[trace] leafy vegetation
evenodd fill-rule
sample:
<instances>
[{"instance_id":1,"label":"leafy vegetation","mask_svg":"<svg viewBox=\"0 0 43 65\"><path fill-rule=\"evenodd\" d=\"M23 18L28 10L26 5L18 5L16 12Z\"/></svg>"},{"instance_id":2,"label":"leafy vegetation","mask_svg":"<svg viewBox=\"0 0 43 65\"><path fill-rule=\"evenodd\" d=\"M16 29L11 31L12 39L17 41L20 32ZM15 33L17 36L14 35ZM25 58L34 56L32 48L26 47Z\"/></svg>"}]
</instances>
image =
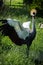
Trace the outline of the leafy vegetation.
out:
<instances>
[{"instance_id":1,"label":"leafy vegetation","mask_svg":"<svg viewBox=\"0 0 43 65\"><path fill-rule=\"evenodd\" d=\"M36 31L37 31L36 37L35 40L32 43L31 47L30 46L29 55L27 59L27 53L26 53L27 46L26 45L18 46L12 42L8 36L4 36L4 35L2 35L2 31L0 32L0 65L35 65L35 59L38 59L41 60L42 59L43 62L43 58L42 55L43 55L43 29L42 29L39 27L39 23L43 23L43 18L37 16L35 20L37 21L35 23L36 23ZM26 8L14 8L14 7L5 6L5 9L2 12L0 12L0 19L4 18L3 19L6 19L6 18L11 17L12 19L16 19L21 21L21 23L25 21L31 20L31 17L28 11L27 10ZM0 22L0 26L3 24ZM41 64L40 65L43 65L43 63ZM8 1L8 0L7 0ZM17 1L18 1L18 0ZM20 0L21 1L21 0ZM42 52L42 53L41 52ZM41 54L41 55L40 55ZM36 64L37 65L37 64ZM38 65L39 65L39 64Z\"/></svg>"},{"instance_id":2,"label":"leafy vegetation","mask_svg":"<svg viewBox=\"0 0 43 65\"><path fill-rule=\"evenodd\" d=\"M23 0L24 3L28 5L30 5L31 9L33 7L40 9L42 8L43 10L42 6L43 8L42 4L43 6L42 2L43 4L43 0L39 1L41 0Z\"/></svg>"}]
</instances>

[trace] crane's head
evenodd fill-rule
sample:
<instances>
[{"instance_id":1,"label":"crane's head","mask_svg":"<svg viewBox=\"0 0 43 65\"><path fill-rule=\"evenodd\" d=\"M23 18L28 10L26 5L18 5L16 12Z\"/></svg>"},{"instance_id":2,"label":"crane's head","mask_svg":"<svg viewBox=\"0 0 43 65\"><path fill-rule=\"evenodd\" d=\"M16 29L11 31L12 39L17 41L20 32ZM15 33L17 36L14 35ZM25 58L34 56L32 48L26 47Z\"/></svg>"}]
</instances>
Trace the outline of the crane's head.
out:
<instances>
[{"instance_id":1,"label":"crane's head","mask_svg":"<svg viewBox=\"0 0 43 65\"><path fill-rule=\"evenodd\" d=\"M36 9L32 9L30 12L30 15L34 17L35 16L37 12Z\"/></svg>"}]
</instances>

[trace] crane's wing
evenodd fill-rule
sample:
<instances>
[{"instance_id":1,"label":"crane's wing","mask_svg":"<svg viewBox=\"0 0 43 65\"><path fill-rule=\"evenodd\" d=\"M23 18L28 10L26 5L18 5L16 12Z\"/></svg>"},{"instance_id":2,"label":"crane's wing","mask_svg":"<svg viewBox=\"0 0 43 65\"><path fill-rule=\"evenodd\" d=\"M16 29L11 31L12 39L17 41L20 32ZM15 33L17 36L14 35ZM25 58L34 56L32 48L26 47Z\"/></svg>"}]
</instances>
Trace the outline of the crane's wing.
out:
<instances>
[{"instance_id":1,"label":"crane's wing","mask_svg":"<svg viewBox=\"0 0 43 65\"><path fill-rule=\"evenodd\" d=\"M30 25L31 21L26 21L28 22L23 22L22 27L23 25L23 29L24 27L26 31L29 32L30 32Z\"/></svg>"},{"instance_id":2,"label":"crane's wing","mask_svg":"<svg viewBox=\"0 0 43 65\"><path fill-rule=\"evenodd\" d=\"M26 21L28 22L23 22L22 26L25 28L26 28L30 29L30 25L31 21Z\"/></svg>"},{"instance_id":3,"label":"crane's wing","mask_svg":"<svg viewBox=\"0 0 43 65\"><path fill-rule=\"evenodd\" d=\"M5 28L7 30L4 32L8 33L8 28L10 33L11 30L9 29L14 29L16 32L19 38L20 38L25 40L28 35L29 37L29 32L26 31L21 25L18 21L18 20L7 19L7 22L4 21L3 23L5 24L2 26L0 26L0 30Z\"/></svg>"}]
</instances>

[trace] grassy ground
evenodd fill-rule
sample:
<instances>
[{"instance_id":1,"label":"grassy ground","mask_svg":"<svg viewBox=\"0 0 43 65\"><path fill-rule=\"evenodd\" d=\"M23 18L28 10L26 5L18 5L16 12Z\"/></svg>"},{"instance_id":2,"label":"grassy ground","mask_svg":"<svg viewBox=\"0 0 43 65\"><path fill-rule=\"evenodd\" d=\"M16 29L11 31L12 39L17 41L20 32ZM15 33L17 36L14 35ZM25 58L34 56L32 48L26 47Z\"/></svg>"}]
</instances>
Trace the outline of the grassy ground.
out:
<instances>
[{"instance_id":1,"label":"grassy ground","mask_svg":"<svg viewBox=\"0 0 43 65\"><path fill-rule=\"evenodd\" d=\"M42 59L43 61L43 56L42 58L43 52L43 29L37 29L37 32L36 37L31 46L29 52L29 57L27 59L26 55L27 56L26 50L27 46L26 45L18 46L14 44L13 43L9 38L8 36L2 36L0 32L0 65L15 65L13 64L18 65L34 65L35 64L34 60L35 62L35 59L40 59L41 60ZM7 40L7 41L6 42L6 40ZM41 65L41 64L40 63L40 65Z\"/></svg>"},{"instance_id":2,"label":"grassy ground","mask_svg":"<svg viewBox=\"0 0 43 65\"><path fill-rule=\"evenodd\" d=\"M36 37L31 46L29 51L29 55L28 59L26 56L27 56L26 50L27 46L26 45L18 46L14 44L13 43L9 38L8 36L4 36L3 34L3 37L1 31L0 34L0 65L35 65L35 61L35 59L42 60L43 61L43 29L40 29L39 24L41 22L43 22L43 18L39 17L37 17L36 20L36 30L37 32ZM22 22L26 21L31 20L31 16L30 15L26 9L27 8L20 8L22 9L18 8L15 8L6 6L4 10L1 12L0 13L0 18L3 19L1 18L6 18L10 17L14 19L14 18L20 20L20 22ZM37 65L43 65L43 62L40 64L36 64ZM3 24L1 23L0 23L1 26Z\"/></svg>"}]
</instances>

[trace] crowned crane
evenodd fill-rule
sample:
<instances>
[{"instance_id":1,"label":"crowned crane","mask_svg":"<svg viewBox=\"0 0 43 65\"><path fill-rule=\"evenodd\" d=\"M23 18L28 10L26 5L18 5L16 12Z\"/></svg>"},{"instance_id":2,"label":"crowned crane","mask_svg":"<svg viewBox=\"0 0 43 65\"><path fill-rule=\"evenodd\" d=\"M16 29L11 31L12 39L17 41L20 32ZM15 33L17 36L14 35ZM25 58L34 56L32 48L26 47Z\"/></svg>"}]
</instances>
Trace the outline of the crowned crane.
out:
<instances>
[{"instance_id":1,"label":"crowned crane","mask_svg":"<svg viewBox=\"0 0 43 65\"><path fill-rule=\"evenodd\" d=\"M34 9L31 10L32 22L32 29L29 28L30 23L28 22L26 23L26 22L21 25L19 21L14 19L14 20L12 19L0 20L0 22L1 20L3 24L4 25L0 26L0 31L3 30L2 33L3 34L7 36L9 36L9 37L15 44L19 45L26 44L28 48L29 49L32 43L32 42L34 39L36 35L35 20L34 19L36 14L36 10ZM26 24L26 26L24 25ZM28 25L27 26L27 24L28 24Z\"/></svg>"}]
</instances>

